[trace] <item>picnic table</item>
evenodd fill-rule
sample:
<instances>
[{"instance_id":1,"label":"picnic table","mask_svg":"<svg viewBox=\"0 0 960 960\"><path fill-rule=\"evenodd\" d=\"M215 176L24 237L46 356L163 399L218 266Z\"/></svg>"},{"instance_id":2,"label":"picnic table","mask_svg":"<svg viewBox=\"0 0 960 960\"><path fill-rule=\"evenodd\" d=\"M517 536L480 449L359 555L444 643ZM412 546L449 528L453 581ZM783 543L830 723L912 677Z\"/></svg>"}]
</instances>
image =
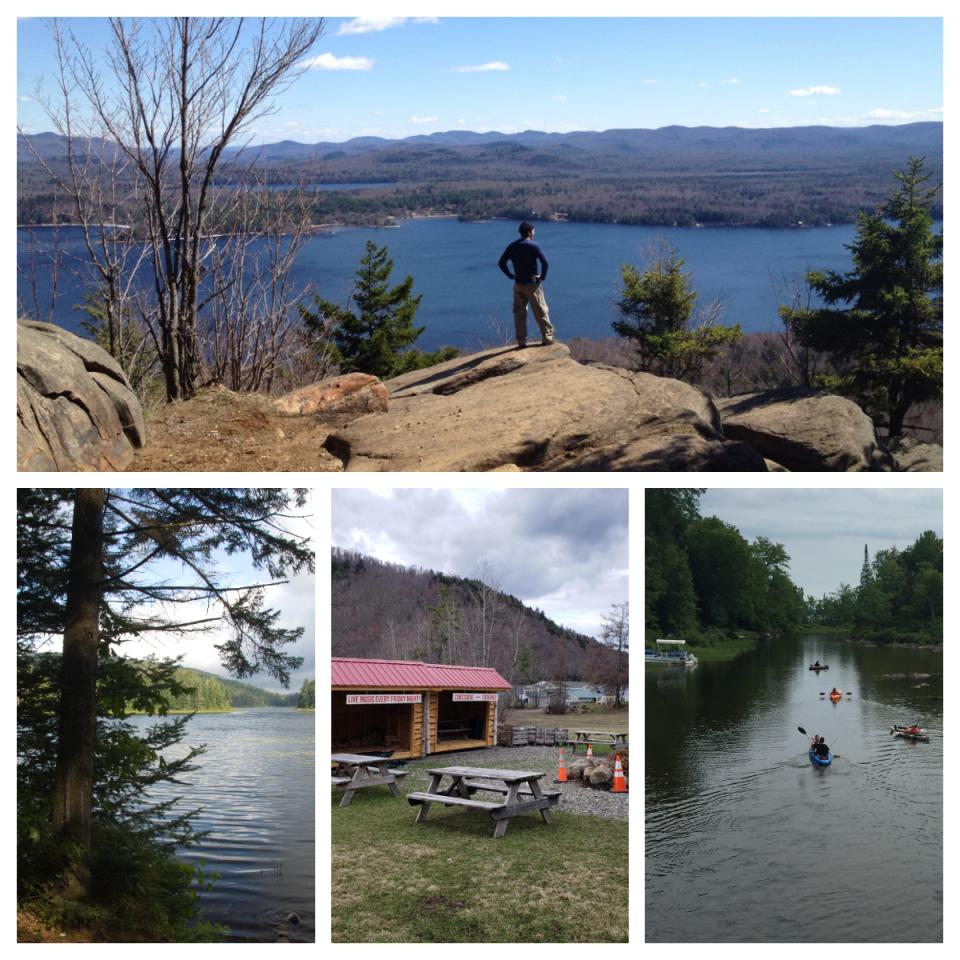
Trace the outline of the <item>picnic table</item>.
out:
<instances>
[{"instance_id":1,"label":"picnic table","mask_svg":"<svg viewBox=\"0 0 960 960\"><path fill-rule=\"evenodd\" d=\"M614 749L619 746L626 747L628 734L603 731L584 731L571 731L574 738L567 741L574 747L572 753L576 754L577 747L582 744L608 744Z\"/></svg>"},{"instance_id":2,"label":"picnic table","mask_svg":"<svg viewBox=\"0 0 960 960\"><path fill-rule=\"evenodd\" d=\"M331 761L334 766L332 774L332 785L345 788L345 792L340 804L341 808L349 805L356 790L368 787L385 785L395 797L400 797L397 785L398 778L406 776L408 772L388 769L388 758L360 755L335 753L331 755Z\"/></svg>"},{"instance_id":3,"label":"picnic table","mask_svg":"<svg viewBox=\"0 0 960 960\"><path fill-rule=\"evenodd\" d=\"M545 823L551 824L549 809L560 800L560 791L542 791L539 782L546 774L538 771L523 771L455 766L428 770L432 782L427 791L407 794L409 804L421 806L415 822L421 823L426 821L432 802L450 806L458 806L485 811L495 824L494 838L504 837L510 819L520 814L539 811ZM473 795L480 791L504 795L504 800L497 802L476 800ZM444 777L449 777L451 782L444 788L440 788Z\"/></svg>"}]
</instances>

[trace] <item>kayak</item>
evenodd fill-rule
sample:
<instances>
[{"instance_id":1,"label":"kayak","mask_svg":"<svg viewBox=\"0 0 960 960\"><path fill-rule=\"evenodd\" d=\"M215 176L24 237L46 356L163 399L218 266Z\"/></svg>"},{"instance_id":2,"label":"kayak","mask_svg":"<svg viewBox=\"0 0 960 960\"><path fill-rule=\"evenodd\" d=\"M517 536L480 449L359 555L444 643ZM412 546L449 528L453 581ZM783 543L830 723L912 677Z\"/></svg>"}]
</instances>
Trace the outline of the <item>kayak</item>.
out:
<instances>
[{"instance_id":1,"label":"kayak","mask_svg":"<svg viewBox=\"0 0 960 960\"><path fill-rule=\"evenodd\" d=\"M809 752L809 759L813 764L821 766L827 766L831 764L832 760L832 754L827 752L826 756L821 756L817 754L811 749Z\"/></svg>"},{"instance_id":2,"label":"kayak","mask_svg":"<svg viewBox=\"0 0 960 960\"><path fill-rule=\"evenodd\" d=\"M817 671L829 669L829 665L819 665L821 666L814 665L810 665L808 669L810 670Z\"/></svg>"},{"instance_id":3,"label":"kayak","mask_svg":"<svg viewBox=\"0 0 960 960\"><path fill-rule=\"evenodd\" d=\"M929 737L926 728L922 728L915 726L903 726L895 725L891 727L891 734L908 739L928 741Z\"/></svg>"},{"instance_id":4,"label":"kayak","mask_svg":"<svg viewBox=\"0 0 960 960\"><path fill-rule=\"evenodd\" d=\"M831 692L829 695L830 699L835 702L842 699L842 693L835 693Z\"/></svg>"}]
</instances>

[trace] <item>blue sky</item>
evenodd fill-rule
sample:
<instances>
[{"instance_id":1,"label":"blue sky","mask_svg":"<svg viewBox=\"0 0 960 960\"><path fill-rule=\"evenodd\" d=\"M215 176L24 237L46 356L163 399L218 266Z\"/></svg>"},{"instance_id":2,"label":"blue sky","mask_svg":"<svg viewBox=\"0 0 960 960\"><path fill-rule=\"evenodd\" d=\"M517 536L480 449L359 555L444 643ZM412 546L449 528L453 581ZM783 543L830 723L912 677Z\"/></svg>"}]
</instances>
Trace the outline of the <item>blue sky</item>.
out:
<instances>
[{"instance_id":1,"label":"blue sky","mask_svg":"<svg viewBox=\"0 0 960 960\"><path fill-rule=\"evenodd\" d=\"M816 124L843 126L942 119L943 78L942 21L937 18L536 18L379 18L363 20L331 18L299 80L278 99L279 111L251 131L253 142L343 140L362 135L397 137L455 129L512 132L528 129L560 131L679 125L770 127ZM20 124L32 132L51 128L33 98L38 79L50 87L53 50L44 20L29 19L18 23L18 112ZM94 51L101 49L107 36L104 20L66 21Z\"/></svg>"}]
</instances>

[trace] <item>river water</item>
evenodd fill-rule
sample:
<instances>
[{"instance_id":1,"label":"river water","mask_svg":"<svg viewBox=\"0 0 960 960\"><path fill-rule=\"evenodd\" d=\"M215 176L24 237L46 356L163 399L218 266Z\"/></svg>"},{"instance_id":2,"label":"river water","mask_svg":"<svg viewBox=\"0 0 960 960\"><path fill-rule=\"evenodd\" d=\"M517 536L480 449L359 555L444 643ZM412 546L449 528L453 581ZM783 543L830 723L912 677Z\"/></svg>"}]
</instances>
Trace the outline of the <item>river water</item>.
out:
<instances>
[{"instance_id":1,"label":"river water","mask_svg":"<svg viewBox=\"0 0 960 960\"><path fill-rule=\"evenodd\" d=\"M151 792L151 799L183 796L182 809L204 808L194 823L197 830L211 831L201 844L179 852L181 859L220 875L211 892L201 893L202 918L227 926L231 942L276 942L280 933L292 942L314 942L315 925L314 868L314 713L268 707L221 714L197 714L187 725L187 738L176 750L207 743L208 751L197 760L199 769L183 777L187 785L166 785ZM129 722L144 725L155 722L152 718L134 717ZM287 918L296 913L299 923Z\"/></svg>"},{"instance_id":2,"label":"river water","mask_svg":"<svg viewBox=\"0 0 960 960\"><path fill-rule=\"evenodd\" d=\"M649 245L660 237L679 251L702 304L718 298L725 305L721 323L739 323L747 332L781 331L777 308L790 300L790 289L811 269L851 270L851 256L845 246L855 237L853 225L799 229L732 228L676 228L580 223L540 223L535 233L550 262L545 290L560 339L613 337L622 263L643 264ZM341 228L307 238L291 270L293 288L309 288L323 298L346 305L367 240L387 246L395 264L391 282L397 284L408 274L414 277L414 293L424 295L415 322L426 327L416 346L429 351L445 344L473 350L512 339L511 284L496 265L506 245L519 236L513 221L461 222L454 219L417 219L401 221L395 229ZM84 279L86 258L78 228L18 230L18 298L32 316L34 309L33 277L44 314L50 301L52 251L58 245L63 256L57 278L56 322L76 332L83 317L78 308L90 279Z\"/></svg>"},{"instance_id":3,"label":"river water","mask_svg":"<svg viewBox=\"0 0 960 960\"><path fill-rule=\"evenodd\" d=\"M695 669L646 666L646 940L650 942L937 942L942 939L943 765L942 732L942 652L860 646L810 634L794 641L773 641L731 663L698 665ZM831 767L813 767L798 727L823 735L835 754ZM916 722L930 729L929 743L907 741L890 735L890 725ZM821 695L835 686L846 694L838 704ZM807 668L816 659L831 666L819 676Z\"/></svg>"}]
</instances>

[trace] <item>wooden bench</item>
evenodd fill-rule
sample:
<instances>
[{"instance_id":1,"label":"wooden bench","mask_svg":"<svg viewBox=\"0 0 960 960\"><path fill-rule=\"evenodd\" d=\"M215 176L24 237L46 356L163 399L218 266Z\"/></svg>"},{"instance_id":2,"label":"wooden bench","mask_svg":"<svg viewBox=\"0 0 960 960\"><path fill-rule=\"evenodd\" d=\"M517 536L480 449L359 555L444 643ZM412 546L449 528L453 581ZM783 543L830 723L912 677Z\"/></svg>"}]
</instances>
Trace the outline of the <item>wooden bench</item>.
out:
<instances>
[{"instance_id":1,"label":"wooden bench","mask_svg":"<svg viewBox=\"0 0 960 960\"><path fill-rule=\"evenodd\" d=\"M400 792L397 786L398 779L407 775L411 771L388 769L388 758L346 754L333 754L330 761L336 765L336 772L331 775L332 785L344 789L344 795L340 804L341 808L349 805L356 790L373 786L387 786L393 796L400 797Z\"/></svg>"},{"instance_id":2,"label":"wooden bench","mask_svg":"<svg viewBox=\"0 0 960 960\"><path fill-rule=\"evenodd\" d=\"M551 824L549 808L557 804L562 796L558 790L543 794L538 783L546 774L542 772L503 770L488 768L448 767L425 771L432 777L428 790L407 794L409 804L421 806L416 823L425 823L432 803L438 803L445 806L459 806L486 812L495 824L494 838L501 838L505 833L510 819L522 813L539 812L545 823ZM505 795L503 802L492 802L473 799L472 794L483 790ZM440 789L441 779L446 776L452 779L447 789ZM487 780L499 781L491 784Z\"/></svg>"},{"instance_id":3,"label":"wooden bench","mask_svg":"<svg viewBox=\"0 0 960 960\"><path fill-rule=\"evenodd\" d=\"M450 806L451 805L461 806L491 811L503 807L502 803L479 801L443 793L414 792L407 795L408 802L413 805L435 802Z\"/></svg>"}]
</instances>

